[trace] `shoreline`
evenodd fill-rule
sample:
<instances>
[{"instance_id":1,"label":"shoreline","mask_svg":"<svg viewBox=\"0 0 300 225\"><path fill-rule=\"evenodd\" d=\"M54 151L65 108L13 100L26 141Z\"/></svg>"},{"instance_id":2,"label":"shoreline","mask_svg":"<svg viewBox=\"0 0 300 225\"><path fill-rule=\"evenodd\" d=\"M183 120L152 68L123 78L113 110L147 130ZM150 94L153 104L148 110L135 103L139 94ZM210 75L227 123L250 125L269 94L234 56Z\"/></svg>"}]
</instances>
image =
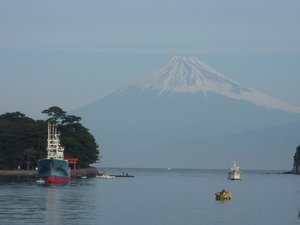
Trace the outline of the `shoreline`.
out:
<instances>
[{"instance_id":1,"label":"shoreline","mask_svg":"<svg viewBox=\"0 0 300 225\"><path fill-rule=\"evenodd\" d=\"M37 175L37 171L35 170L22 170L19 169L15 170L0 170L0 177L36 177Z\"/></svg>"},{"instance_id":2,"label":"shoreline","mask_svg":"<svg viewBox=\"0 0 300 225\"><path fill-rule=\"evenodd\" d=\"M3 178L36 178L37 176L37 170L26 170L17 169L13 170L0 170L0 179ZM76 175L74 175L74 171L72 169L71 172L71 177L74 178L81 178L82 176L91 177L95 177L99 174L97 169L94 167L90 167L86 168L76 169ZM285 174L300 175L299 173L295 173L292 171L280 171L282 172L278 172L278 174Z\"/></svg>"},{"instance_id":3,"label":"shoreline","mask_svg":"<svg viewBox=\"0 0 300 225\"><path fill-rule=\"evenodd\" d=\"M37 176L37 170L23 170L18 169L14 170L0 170L0 178L3 177L7 177L14 178L12 177L21 178L36 178ZM72 169L71 172L71 177L79 177L84 176L91 177L95 177L98 173L97 169L94 167L88 167L90 168L86 168L78 169L76 171L76 175L74 175L74 171Z\"/></svg>"}]
</instances>

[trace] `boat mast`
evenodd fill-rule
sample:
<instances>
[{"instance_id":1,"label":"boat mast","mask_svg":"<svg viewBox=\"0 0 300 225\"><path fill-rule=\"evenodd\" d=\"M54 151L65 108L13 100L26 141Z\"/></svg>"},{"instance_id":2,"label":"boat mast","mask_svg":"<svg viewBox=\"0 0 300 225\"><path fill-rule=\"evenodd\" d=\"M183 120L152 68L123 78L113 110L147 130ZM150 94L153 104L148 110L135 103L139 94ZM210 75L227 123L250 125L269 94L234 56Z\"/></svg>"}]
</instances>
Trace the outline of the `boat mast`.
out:
<instances>
[{"instance_id":1,"label":"boat mast","mask_svg":"<svg viewBox=\"0 0 300 225\"><path fill-rule=\"evenodd\" d=\"M58 127L54 124L52 124L48 123L48 127L47 152L47 159L64 159L64 146L63 148L60 144L60 133L58 133L57 128Z\"/></svg>"}]
</instances>

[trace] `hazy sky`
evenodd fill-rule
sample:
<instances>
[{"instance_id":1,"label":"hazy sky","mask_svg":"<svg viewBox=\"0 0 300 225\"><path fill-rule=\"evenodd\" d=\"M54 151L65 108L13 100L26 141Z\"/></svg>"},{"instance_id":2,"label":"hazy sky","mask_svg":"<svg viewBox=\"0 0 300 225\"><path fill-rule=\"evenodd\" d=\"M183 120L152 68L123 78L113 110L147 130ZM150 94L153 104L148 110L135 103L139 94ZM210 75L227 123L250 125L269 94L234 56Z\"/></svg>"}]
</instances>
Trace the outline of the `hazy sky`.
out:
<instances>
[{"instance_id":1,"label":"hazy sky","mask_svg":"<svg viewBox=\"0 0 300 225\"><path fill-rule=\"evenodd\" d=\"M173 55L196 56L217 70L243 84L264 92L270 95L300 106L300 0L294 0L172 0L106 0L0 0L0 113L20 111L31 117L38 118L42 110L54 105L70 110L90 103L122 87L130 84L152 72Z\"/></svg>"}]
</instances>

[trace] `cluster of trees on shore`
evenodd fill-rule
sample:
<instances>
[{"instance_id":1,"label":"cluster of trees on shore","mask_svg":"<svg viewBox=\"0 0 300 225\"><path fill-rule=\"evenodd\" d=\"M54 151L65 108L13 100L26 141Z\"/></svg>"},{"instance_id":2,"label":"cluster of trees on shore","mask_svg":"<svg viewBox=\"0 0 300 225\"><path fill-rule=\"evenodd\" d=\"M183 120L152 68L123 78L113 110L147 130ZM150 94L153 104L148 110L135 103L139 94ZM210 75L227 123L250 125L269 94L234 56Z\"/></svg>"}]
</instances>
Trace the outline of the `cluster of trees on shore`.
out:
<instances>
[{"instance_id":1,"label":"cluster of trees on shore","mask_svg":"<svg viewBox=\"0 0 300 225\"><path fill-rule=\"evenodd\" d=\"M28 117L24 114L20 112L7 113L0 115L0 169L15 169L19 167L23 169L34 169L37 165L38 160L47 156L47 126L48 122L56 124L61 135L61 144L64 146L65 150L64 154L66 158L79 158L78 165L79 168L89 167L87 166L98 161L100 157L99 148L92 134L80 122L82 118L71 115L67 115L65 111L56 106L53 106L41 112L48 116L48 119L44 120L35 120Z\"/></svg>"},{"instance_id":2,"label":"cluster of trees on shore","mask_svg":"<svg viewBox=\"0 0 300 225\"><path fill-rule=\"evenodd\" d=\"M296 152L294 156L294 163L292 173L300 174L300 145L299 145L296 150Z\"/></svg>"}]
</instances>

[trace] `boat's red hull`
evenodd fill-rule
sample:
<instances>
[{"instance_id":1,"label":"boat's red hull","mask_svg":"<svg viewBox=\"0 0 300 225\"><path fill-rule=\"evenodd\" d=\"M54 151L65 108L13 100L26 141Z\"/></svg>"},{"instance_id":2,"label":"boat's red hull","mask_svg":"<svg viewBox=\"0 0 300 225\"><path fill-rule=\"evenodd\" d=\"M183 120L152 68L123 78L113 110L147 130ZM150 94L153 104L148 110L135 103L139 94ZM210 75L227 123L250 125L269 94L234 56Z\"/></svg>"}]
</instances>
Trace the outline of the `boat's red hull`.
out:
<instances>
[{"instance_id":1,"label":"boat's red hull","mask_svg":"<svg viewBox=\"0 0 300 225\"><path fill-rule=\"evenodd\" d=\"M44 180L45 185L46 184L66 184L70 182L70 170L68 166L68 162L66 160L54 159L42 159L38 161L38 178Z\"/></svg>"},{"instance_id":2,"label":"boat's red hull","mask_svg":"<svg viewBox=\"0 0 300 225\"><path fill-rule=\"evenodd\" d=\"M54 176L50 176L45 178L44 179L46 184L67 184L71 181L70 180L69 178L58 177Z\"/></svg>"}]
</instances>

